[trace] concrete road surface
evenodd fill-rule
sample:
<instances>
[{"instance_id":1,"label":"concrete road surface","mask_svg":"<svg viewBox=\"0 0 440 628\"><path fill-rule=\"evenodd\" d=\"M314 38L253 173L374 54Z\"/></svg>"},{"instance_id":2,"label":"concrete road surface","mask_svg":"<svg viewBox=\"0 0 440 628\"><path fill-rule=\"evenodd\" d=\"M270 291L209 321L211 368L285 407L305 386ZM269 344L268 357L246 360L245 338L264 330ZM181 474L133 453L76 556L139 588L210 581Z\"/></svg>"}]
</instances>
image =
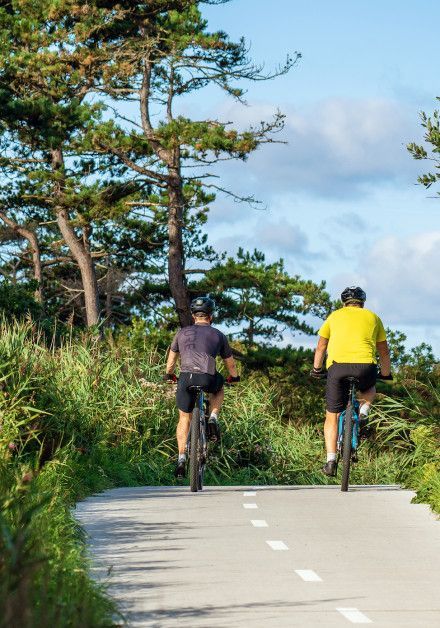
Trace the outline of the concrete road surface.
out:
<instances>
[{"instance_id":1,"label":"concrete road surface","mask_svg":"<svg viewBox=\"0 0 440 628\"><path fill-rule=\"evenodd\" d=\"M394 487L358 487L343 495L336 487L211 487L193 495L187 487L155 487L114 489L88 499L77 506L77 516L87 531L98 577L109 582L111 595L117 600L130 626L167 627L247 627L342 627L357 623L372 623L379 627L440 628L440 524L426 506L409 504L413 494Z\"/></svg>"}]
</instances>

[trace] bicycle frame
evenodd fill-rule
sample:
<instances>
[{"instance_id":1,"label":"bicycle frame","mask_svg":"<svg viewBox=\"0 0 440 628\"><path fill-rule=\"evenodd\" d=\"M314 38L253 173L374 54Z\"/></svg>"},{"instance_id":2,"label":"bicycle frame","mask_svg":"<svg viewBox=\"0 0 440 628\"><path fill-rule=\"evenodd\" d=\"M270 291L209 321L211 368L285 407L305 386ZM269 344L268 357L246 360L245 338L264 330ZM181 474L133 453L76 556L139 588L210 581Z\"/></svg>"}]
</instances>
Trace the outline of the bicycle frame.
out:
<instances>
[{"instance_id":1,"label":"bicycle frame","mask_svg":"<svg viewBox=\"0 0 440 628\"><path fill-rule=\"evenodd\" d=\"M206 423L209 410L209 402L208 398L204 392L200 387L195 387L197 392L195 408L199 411L193 414L188 435L187 446L187 450L190 461L191 491L203 490L203 478L206 465L208 449L208 443L206 429ZM199 423L197 432L198 434L196 449L196 457L194 457L191 448L191 437L193 430L193 424L196 416ZM191 467L195 463L194 472L197 476L191 474Z\"/></svg>"},{"instance_id":2,"label":"bicycle frame","mask_svg":"<svg viewBox=\"0 0 440 628\"><path fill-rule=\"evenodd\" d=\"M348 377L349 387L349 396L346 408L340 415L338 421L337 464L339 463L339 459L342 458L343 466L341 480L341 491L346 492L349 486L349 480L351 463L357 461L357 449L359 442L359 404L356 397L356 393L358 381L355 377Z\"/></svg>"},{"instance_id":3,"label":"bicycle frame","mask_svg":"<svg viewBox=\"0 0 440 628\"><path fill-rule=\"evenodd\" d=\"M199 408L200 434L200 444L204 462L203 466L205 466L207 457L207 447L208 445L206 427L206 422L208 417L209 407L209 401L206 393L201 389L197 396L196 403Z\"/></svg>"},{"instance_id":4,"label":"bicycle frame","mask_svg":"<svg viewBox=\"0 0 440 628\"><path fill-rule=\"evenodd\" d=\"M353 409L353 420L352 443L352 451L355 453L359 445L359 403L356 396L357 388L357 382L352 378L350 378L349 401L350 399ZM338 420L338 437L337 441L338 453L341 453L342 449L342 443L344 431L344 422L346 409L340 413Z\"/></svg>"}]
</instances>

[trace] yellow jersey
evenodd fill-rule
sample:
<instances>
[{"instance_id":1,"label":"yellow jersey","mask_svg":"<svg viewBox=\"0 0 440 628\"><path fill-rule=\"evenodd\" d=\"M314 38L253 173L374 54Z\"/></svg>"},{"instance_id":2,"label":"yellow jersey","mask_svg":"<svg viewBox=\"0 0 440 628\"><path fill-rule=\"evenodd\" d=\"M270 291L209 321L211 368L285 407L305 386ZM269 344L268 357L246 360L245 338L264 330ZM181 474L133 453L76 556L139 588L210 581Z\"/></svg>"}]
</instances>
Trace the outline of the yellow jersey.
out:
<instances>
[{"instance_id":1,"label":"yellow jersey","mask_svg":"<svg viewBox=\"0 0 440 628\"><path fill-rule=\"evenodd\" d=\"M331 313L319 330L318 335L329 340L327 351L327 359L326 363L327 369L335 362L340 363L376 363L376 342L386 341L386 335L382 321L375 313L363 308L351 306L347 306Z\"/></svg>"}]
</instances>

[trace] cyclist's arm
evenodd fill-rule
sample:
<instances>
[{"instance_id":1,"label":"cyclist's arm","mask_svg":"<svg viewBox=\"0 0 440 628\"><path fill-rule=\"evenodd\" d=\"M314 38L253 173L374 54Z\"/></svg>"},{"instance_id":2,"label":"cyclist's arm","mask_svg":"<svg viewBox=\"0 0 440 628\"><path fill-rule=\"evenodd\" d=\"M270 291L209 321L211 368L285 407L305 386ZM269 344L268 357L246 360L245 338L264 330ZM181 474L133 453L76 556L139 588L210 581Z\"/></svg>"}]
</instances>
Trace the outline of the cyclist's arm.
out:
<instances>
[{"instance_id":1,"label":"cyclist's arm","mask_svg":"<svg viewBox=\"0 0 440 628\"><path fill-rule=\"evenodd\" d=\"M239 375L238 374L234 358L232 356L224 359L224 363L231 377L236 377Z\"/></svg>"},{"instance_id":2,"label":"cyclist's arm","mask_svg":"<svg viewBox=\"0 0 440 628\"><path fill-rule=\"evenodd\" d=\"M391 372L391 368L390 355L387 341L386 340L375 343L379 357L380 368L382 375L388 376Z\"/></svg>"},{"instance_id":3,"label":"cyclist's arm","mask_svg":"<svg viewBox=\"0 0 440 628\"><path fill-rule=\"evenodd\" d=\"M319 335L318 343L315 352L313 365L315 369L320 369L322 368L326 352L329 340Z\"/></svg>"},{"instance_id":4,"label":"cyclist's arm","mask_svg":"<svg viewBox=\"0 0 440 628\"><path fill-rule=\"evenodd\" d=\"M169 353L166 366L166 373L169 374L173 374L175 369L176 364L179 353L175 352L172 350L170 350Z\"/></svg>"}]
</instances>

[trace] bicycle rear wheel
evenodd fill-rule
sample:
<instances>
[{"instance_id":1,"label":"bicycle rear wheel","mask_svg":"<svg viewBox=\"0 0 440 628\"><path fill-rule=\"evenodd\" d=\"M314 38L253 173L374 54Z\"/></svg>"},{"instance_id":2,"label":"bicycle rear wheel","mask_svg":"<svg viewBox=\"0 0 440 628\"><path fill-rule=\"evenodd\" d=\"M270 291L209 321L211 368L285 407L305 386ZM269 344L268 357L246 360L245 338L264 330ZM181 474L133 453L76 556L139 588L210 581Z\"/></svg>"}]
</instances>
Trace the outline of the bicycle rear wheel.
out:
<instances>
[{"instance_id":1,"label":"bicycle rear wheel","mask_svg":"<svg viewBox=\"0 0 440 628\"><path fill-rule=\"evenodd\" d=\"M193 493L199 491L200 459L200 409L196 406L193 411L190 429L190 459L189 463L190 479L190 488Z\"/></svg>"},{"instance_id":2,"label":"bicycle rear wheel","mask_svg":"<svg viewBox=\"0 0 440 628\"><path fill-rule=\"evenodd\" d=\"M199 431L200 429L199 438L199 462L198 485L198 489L200 492L203 488L203 483L206 464L207 445L206 440L206 423L203 419L199 424Z\"/></svg>"},{"instance_id":3,"label":"bicycle rear wheel","mask_svg":"<svg viewBox=\"0 0 440 628\"><path fill-rule=\"evenodd\" d=\"M352 442L353 420L353 407L351 402L349 402L346 409L345 415L342 448L342 457L343 465L341 485L341 491L346 492L348 489L350 468L352 453Z\"/></svg>"}]
</instances>

